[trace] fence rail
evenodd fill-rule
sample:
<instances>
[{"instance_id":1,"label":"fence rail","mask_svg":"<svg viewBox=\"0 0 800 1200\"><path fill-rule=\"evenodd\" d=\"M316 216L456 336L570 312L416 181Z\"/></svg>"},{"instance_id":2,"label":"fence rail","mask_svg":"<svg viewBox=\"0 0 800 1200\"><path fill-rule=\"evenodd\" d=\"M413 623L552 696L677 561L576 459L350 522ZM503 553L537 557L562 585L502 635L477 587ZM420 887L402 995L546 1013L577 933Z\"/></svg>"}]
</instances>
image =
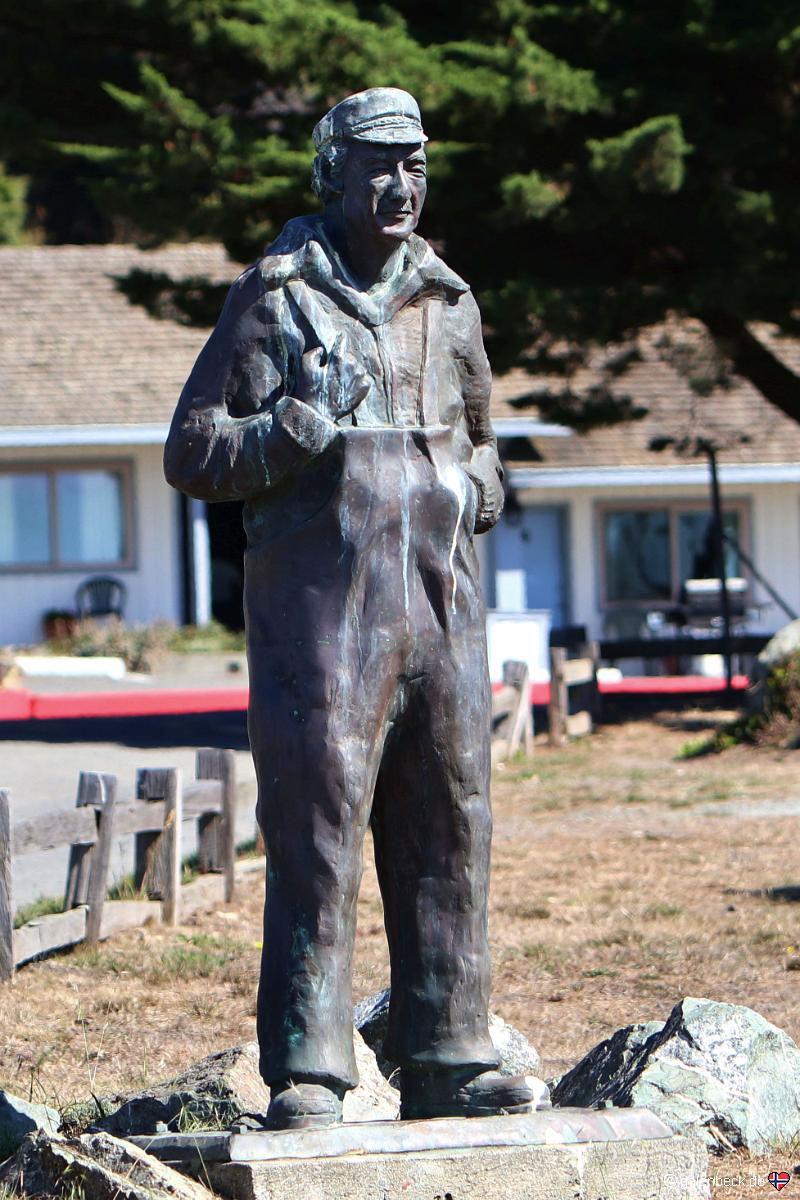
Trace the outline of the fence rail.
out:
<instances>
[{"instance_id":1,"label":"fence rail","mask_svg":"<svg viewBox=\"0 0 800 1200\"><path fill-rule=\"evenodd\" d=\"M0 981L11 980L18 966L40 955L83 942L93 945L120 929L134 927L154 918L170 925L179 924L182 906L194 895L195 884L182 885L182 837L185 820L198 822L198 868L201 875L218 874L222 876L221 900L232 901L235 887L235 835L236 789L235 754L227 750L201 749L196 756L196 779L183 786L180 770L147 768L137 771L134 801L117 801L118 778L110 773L80 772L75 809L50 812L32 819L13 820L12 798L8 789L0 789ZM15 930L13 871L15 861L25 855L69 846L69 853L63 911L39 917ZM127 900L108 900L113 843L126 835L134 836L134 885L142 898Z\"/></svg>"},{"instance_id":2,"label":"fence rail","mask_svg":"<svg viewBox=\"0 0 800 1200\"><path fill-rule=\"evenodd\" d=\"M594 642L586 647L582 658L567 659L567 650L562 647L550 647L550 665L549 738L551 745L562 746L572 737L582 737L592 732L597 711L598 699L597 679L598 647ZM578 711L571 711L572 705L569 691L573 688L581 688L586 706Z\"/></svg>"}]
</instances>

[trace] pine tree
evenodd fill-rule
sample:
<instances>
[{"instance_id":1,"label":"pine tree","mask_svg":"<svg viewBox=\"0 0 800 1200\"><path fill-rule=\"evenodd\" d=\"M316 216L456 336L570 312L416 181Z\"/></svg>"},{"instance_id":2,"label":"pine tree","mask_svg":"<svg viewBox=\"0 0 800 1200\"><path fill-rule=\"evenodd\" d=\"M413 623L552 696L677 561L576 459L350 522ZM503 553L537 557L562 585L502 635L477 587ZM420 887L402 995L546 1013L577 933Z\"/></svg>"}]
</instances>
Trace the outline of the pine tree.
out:
<instances>
[{"instance_id":1,"label":"pine tree","mask_svg":"<svg viewBox=\"0 0 800 1200\"><path fill-rule=\"evenodd\" d=\"M678 4L643 5L637 0L505 0L380 4L306 0L31 0L23 9L0 0L1 65L10 96L0 151L12 171L32 174L32 195L49 172L68 171L76 197L90 195L108 222L152 243L173 237L218 237L238 259L252 259L288 218L314 206L308 183L312 124L328 106L352 90L377 84L403 85L418 96L430 136L430 194L422 231L473 284L486 317L495 367L523 361L533 370L553 366L553 340L568 339L577 359L589 343L617 341L672 312L699 317L738 370L784 411L800 420L800 379L748 326L769 321L788 334L798 334L800 211L798 98L800 94L800 27L790 0L682 0Z\"/></svg>"}]
</instances>

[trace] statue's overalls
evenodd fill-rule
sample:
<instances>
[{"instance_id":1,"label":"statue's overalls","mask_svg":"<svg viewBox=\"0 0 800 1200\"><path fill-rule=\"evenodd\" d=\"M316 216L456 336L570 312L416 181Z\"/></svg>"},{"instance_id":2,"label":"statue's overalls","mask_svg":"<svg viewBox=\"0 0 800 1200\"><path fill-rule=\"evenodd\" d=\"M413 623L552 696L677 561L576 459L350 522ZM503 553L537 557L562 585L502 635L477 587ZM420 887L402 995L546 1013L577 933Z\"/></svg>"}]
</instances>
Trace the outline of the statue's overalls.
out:
<instances>
[{"instance_id":1,"label":"statue's overalls","mask_svg":"<svg viewBox=\"0 0 800 1200\"><path fill-rule=\"evenodd\" d=\"M487 908L491 822L489 799L489 693L483 615L472 536L480 493L468 472L475 454L495 454L487 414L489 377L475 304L467 288L418 238L410 239L402 272L380 291L358 293L326 240L318 220L292 221L268 255L235 283L222 317L186 386L166 449L167 476L180 488L206 499L244 498L247 535L245 602L251 694L248 725L258 778L258 818L266 841L269 866L261 985L258 1007L262 1073L268 1084L289 1078L355 1086L350 978L364 835L371 824L391 955L392 999L385 1055L407 1070L498 1064L487 1030L489 971ZM281 403L302 377L302 356L317 347L324 358L343 349L372 386L333 442L317 456L306 457L281 426ZM328 396L299 397L325 410Z\"/></svg>"}]
</instances>

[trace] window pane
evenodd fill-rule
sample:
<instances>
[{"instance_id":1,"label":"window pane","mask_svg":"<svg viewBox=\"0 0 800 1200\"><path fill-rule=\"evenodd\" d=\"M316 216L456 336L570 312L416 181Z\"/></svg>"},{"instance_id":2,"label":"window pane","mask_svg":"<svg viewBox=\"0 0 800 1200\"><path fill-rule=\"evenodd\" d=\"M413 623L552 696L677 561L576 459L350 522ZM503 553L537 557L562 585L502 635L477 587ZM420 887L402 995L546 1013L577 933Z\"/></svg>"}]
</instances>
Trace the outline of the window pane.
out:
<instances>
[{"instance_id":1,"label":"window pane","mask_svg":"<svg viewBox=\"0 0 800 1200\"><path fill-rule=\"evenodd\" d=\"M47 563L50 558L50 537L47 475L43 474L8 473L0 476L0 565L22 565Z\"/></svg>"},{"instance_id":2,"label":"window pane","mask_svg":"<svg viewBox=\"0 0 800 1200\"><path fill-rule=\"evenodd\" d=\"M606 600L611 601L628 601L669 599L671 594L669 522L666 510L607 512L604 519L604 543L606 582Z\"/></svg>"},{"instance_id":3,"label":"window pane","mask_svg":"<svg viewBox=\"0 0 800 1200\"><path fill-rule=\"evenodd\" d=\"M713 542L713 522L710 512L697 510L678 513L678 546L680 581L681 585L688 579L706 579L719 577ZM725 568L727 577L741 575L741 564L737 549L725 542ZM723 513L723 529L738 542L740 535L739 512Z\"/></svg>"},{"instance_id":4,"label":"window pane","mask_svg":"<svg viewBox=\"0 0 800 1200\"><path fill-rule=\"evenodd\" d=\"M56 481L57 511L60 561L64 563L117 563L125 557L125 540L122 478L121 473L109 470L60 471Z\"/></svg>"}]
</instances>

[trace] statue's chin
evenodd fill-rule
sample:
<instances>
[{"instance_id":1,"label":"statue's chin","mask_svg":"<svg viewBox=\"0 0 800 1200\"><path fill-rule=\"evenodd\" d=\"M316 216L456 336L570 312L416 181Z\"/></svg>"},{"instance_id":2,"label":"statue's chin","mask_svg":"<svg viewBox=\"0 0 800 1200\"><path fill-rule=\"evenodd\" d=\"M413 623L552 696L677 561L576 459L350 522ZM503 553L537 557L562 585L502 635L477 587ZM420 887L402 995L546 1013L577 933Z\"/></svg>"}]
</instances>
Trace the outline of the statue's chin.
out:
<instances>
[{"instance_id":1,"label":"statue's chin","mask_svg":"<svg viewBox=\"0 0 800 1200\"><path fill-rule=\"evenodd\" d=\"M416 229L417 222L416 217L410 216L400 219L381 221L379 226L380 234L383 238L389 239L393 241L406 241Z\"/></svg>"}]
</instances>

